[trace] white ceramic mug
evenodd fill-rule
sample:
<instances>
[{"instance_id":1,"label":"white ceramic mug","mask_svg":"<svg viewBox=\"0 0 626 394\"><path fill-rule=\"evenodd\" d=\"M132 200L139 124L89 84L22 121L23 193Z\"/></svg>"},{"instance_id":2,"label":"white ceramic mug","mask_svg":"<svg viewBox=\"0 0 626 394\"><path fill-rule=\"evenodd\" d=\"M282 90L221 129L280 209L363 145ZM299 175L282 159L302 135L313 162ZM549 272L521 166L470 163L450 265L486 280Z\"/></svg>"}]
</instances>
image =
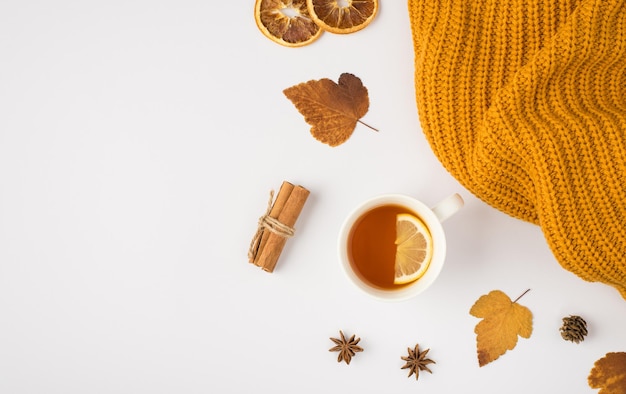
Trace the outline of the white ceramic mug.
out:
<instances>
[{"instance_id":1,"label":"white ceramic mug","mask_svg":"<svg viewBox=\"0 0 626 394\"><path fill-rule=\"evenodd\" d=\"M349 280L361 290L375 298L387 301L397 301L409 299L419 294L432 285L442 270L446 253L446 239L441 223L454 214L464 205L464 201L459 194L453 194L431 208L415 198L400 194L386 194L369 199L362 203L351 212L345 220L340 230L338 244L339 259L342 267ZM429 267L421 277L415 281L397 289L385 289L374 286L362 279L355 271L349 255L349 244L352 229L363 215L373 209L385 205L398 205L404 207L413 212L420 218L428 228L432 237L433 251Z\"/></svg>"}]
</instances>

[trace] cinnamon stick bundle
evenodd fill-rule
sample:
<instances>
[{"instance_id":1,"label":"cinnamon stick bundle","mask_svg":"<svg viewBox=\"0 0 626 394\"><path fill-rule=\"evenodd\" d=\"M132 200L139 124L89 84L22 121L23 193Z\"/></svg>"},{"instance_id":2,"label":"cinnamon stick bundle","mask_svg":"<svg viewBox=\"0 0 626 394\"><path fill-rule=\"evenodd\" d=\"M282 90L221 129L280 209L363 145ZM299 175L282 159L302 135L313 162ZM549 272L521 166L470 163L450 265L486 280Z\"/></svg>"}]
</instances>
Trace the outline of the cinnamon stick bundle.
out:
<instances>
[{"instance_id":1,"label":"cinnamon stick bundle","mask_svg":"<svg viewBox=\"0 0 626 394\"><path fill-rule=\"evenodd\" d=\"M268 205L268 211L259 220L259 225L248 254L249 262L254 264L271 273L275 267L288 238L294 234L294 226L310 193L307 189L301 186L295 186L285 180L281 186L274 202L272 204L273 192L270 197L270 201Z\"/></svg>"}]
</instances>

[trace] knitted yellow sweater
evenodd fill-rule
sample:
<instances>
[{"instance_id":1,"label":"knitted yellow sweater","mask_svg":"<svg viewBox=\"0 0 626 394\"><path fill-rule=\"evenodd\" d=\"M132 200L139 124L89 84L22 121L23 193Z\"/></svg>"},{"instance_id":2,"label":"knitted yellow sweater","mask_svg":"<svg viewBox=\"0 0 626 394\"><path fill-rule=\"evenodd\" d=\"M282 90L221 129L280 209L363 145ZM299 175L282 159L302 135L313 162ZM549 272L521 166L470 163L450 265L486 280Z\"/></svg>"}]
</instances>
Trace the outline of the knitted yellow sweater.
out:
<instances>
[{"instance_id":1,"label":"knitted yellow sweater","mask_svg":"<svg viewBox=\"0 0 626 394\"><path fill-rule=\"evenodd\" d=\"M479 198L512 216L540 225L551 249L562 266L585 280L602 282L615 287L626 299L626 0L408 0L415 52L415 79L417 106L423 130L435 154L450 173Z\"/></svg>"}]
</instances>

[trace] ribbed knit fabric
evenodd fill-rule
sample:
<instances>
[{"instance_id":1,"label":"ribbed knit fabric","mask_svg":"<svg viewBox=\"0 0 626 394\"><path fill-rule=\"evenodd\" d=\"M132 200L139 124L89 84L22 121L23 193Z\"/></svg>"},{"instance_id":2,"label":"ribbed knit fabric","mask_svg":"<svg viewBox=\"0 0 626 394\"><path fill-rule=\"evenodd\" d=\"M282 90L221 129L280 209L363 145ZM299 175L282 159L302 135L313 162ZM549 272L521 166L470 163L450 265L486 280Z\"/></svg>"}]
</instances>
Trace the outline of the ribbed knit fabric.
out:
<instances>
[{"instance_id":1,"label":"ribbed knit fabric","mask_svg":"<svg viewBox=\"0 0 626 394\"><path fill-rule=\"evenodd\" d=\"M409 0L408 5L415 49L415 79L417 106L422 128L434 152L446 169L471 192L489 204L515 217L540 225L552 252L563 267L587 281L603 282L616 288L626 297L626 0Z\"/></svg>"}]
</instances>

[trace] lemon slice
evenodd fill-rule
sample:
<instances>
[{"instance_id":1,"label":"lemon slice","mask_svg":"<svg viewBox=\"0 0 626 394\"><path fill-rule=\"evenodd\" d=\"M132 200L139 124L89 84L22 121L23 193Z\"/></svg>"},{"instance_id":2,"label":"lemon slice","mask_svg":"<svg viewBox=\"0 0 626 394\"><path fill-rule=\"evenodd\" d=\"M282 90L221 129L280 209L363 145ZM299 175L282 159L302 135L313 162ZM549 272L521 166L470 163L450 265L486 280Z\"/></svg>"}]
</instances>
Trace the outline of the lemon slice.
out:
<instances>
[{"instance_id":1,"label":"lemon slice","mask_svg":"<svg viewBox=\"0 0 626 394\"><path fill-rule=\"evenodd\" d=\"M416 280L421 277L428 268L432 257L432 237L426 225L418 218L411 214L405 213L397 214L396 221L396 248L394 284L405 284Z\"/></svg>"}]
</instances>

